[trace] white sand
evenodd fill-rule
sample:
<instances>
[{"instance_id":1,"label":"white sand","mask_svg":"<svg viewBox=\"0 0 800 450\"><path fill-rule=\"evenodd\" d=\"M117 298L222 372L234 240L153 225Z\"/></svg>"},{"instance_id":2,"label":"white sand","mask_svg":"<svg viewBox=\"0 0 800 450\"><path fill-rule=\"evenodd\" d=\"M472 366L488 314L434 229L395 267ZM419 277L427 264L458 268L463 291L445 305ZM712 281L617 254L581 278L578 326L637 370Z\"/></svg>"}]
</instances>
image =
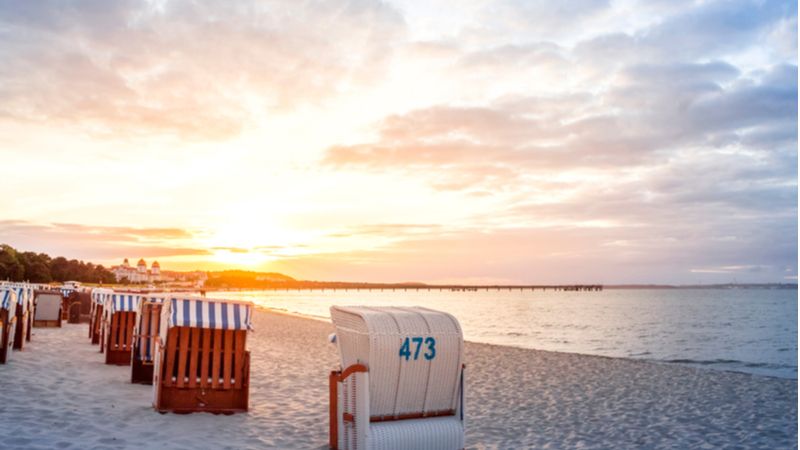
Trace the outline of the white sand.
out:
<instances>
[{"instance_id":1,"label":"white sand","mask_svg":"<svg viewBox=\"0 0 800 450\"><path fill-rule=\"evenodd\" d=\"M519 349L468 343L467 348L467 442L469 448L722 448L797 448L797 381L625 360ZM90 345L86 325L66 325L61 329L34 329L34 337L23 353L15 352L9 364L0 367L0 448L175 448L326 448L328 424L328 372L338 364L334 347L326 342L332 326L324 322L261 311L254 316L256 330L248 344L251 351L251 412L232 416L204 414L181 415L156 413L151 407L152 387L129 384L130 367L106 366L97 346Z\"/></svg>"}]
</instances>

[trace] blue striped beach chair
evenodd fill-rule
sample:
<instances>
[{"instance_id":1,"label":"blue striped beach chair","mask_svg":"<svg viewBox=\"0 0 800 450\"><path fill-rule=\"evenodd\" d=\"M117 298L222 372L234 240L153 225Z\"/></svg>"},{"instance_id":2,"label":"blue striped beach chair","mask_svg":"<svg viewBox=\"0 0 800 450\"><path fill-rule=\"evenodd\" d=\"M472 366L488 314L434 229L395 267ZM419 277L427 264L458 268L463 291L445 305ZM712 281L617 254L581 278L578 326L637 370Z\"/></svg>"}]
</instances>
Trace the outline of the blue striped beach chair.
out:
<instances>
[{"instance_id":1,"label":"blue striped beach chair","mask_svg":"<svg viewBox=\"0 0 800 450\"><path fill-rule=\"evenodd\" d=\"M159 336L156 345L153 384L153 407L160 412L188 413L201 411L227 414L247 411L249 404L249 387L250 355L246 348L247 333L252 329L251 322L253 311L253 303L194 297L171 297L162 305Z\"/></svg>"},{"instance_id":2,"label":"blue striped beach chair","mask_svg":"<svg viewBox=\"0 0 800 450\"><path fill-rule=\"evenodd\" d=\"M16 318L16 330L13 345L14 350L23 350L24 344L30 338L29 327L32 326L33 302L34 292L32 286L23 283L12 285L12 290L13 288L17 295Z\"/></svg>"},{"instance_id":3,"label":"blue striped beach chair","mask_svg":"<svg viewBox=\"0 0 800 450\"><path fill-rule=\"evenodd\" d=\"M129 365L131 361L131 354L133 339L133 334L136 316L136 311L141 296L137 294L115 292L109 295L104 306L104 320L101 352L105 352L105 363L112 365Z\"/></svg>"},{"instance_id":4,"label":"blue striped beach chair","mask_svg":"<svg viewBox=\"0 0 800 450\"><path fill-rule=\"evenodd\" d=\"M100 344L101 330L101 325L103 321L103 312L105 303L109 295L113 294L113 290L104 288L96 288L91 291L92 302L90 309L89 336L92 344Z\"/></svg>"},{"instance_id":5,"label":"blue striped beach chair","mask_svg":"<svg viewBox=\"0 0 800 450\"><path fill-rule=\"evenodd\" d=\"M151 385L153 381L153 373L156 342L159 336L161 309L165 299L165 295L153 294L141 297L136 313L136 321L134 329L134 337L132 355L132 361L131 382Z\"/></svg>"},{"instance_id":6,"label":"blue striped beach chair","mask_svg":"<svg viewBox=\"0 0 800 450\"><path fill-rule=\"evenodd\" d=\"M2 286L0 289L0 364L5 364L10 356L16 332L16 318L17 296L16 292L10 286Z\"/></svg>"}]
</instances>

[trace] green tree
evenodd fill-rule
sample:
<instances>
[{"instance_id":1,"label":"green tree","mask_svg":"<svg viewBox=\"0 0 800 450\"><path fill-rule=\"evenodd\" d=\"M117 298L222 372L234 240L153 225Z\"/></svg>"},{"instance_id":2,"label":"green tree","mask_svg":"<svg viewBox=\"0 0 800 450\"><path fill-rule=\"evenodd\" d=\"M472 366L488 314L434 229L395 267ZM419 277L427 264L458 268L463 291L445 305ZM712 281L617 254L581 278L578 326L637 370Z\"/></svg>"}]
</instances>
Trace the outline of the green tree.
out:
<instances>
[{"instance_id":1,"label":"green tree","mask_svg":"<svg viewBox=\"0 0 800 450\"><path fill-rule=\"evenodd\" d=\"M0 245L0 279L5 279L13 281L23 281L24 269L18 258L16 250L5 244Z\"/></svg>"},{"instance_id":2,"label":"green tree","mask_svg":"<svg viewBox=\"0 0 800 450\"><path fill-rule=\"evenodd\" d=\"M34 252L23 252L21 253L17 253L18 258L24 269L23 279L31 282L40 283L47 283L53 280L49 269L50 260L49 256L43 253L38 254Z\"/></svg>"}]
</instances>

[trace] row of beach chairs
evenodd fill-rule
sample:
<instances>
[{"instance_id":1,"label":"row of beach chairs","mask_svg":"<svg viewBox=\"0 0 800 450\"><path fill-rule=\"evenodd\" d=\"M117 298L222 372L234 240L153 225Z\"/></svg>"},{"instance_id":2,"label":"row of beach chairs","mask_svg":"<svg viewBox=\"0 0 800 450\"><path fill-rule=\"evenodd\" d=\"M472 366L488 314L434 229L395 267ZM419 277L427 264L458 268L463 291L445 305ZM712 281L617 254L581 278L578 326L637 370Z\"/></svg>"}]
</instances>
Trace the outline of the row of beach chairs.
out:
<instances>
[{"instance_id":1,"label":"row of beach chairs","mask_svg":"<svg viewBox=\"0 0 800 450\"><path fill-rule=\"evenodd\" d=\"M464 382L463 335L459 323L452 315L424 308L350 307L333 306L330 311L336 333L331 337L339 351L341 367L329 375L330 410L329 445L335 449L464 449ZM107 364L131 364L131 383L153 384L153 405L156 410L184 413L199 411L230 413L248 410L250 357L246 342L251 327L252 303L162 294L134 294L95 289L90 335L106 354Z\"/></svg>"},{"instance_id":2,"label":"row of beach chairs","mask_svg":"<svg viewBox=\"0 0 800 450\"><path fill-rule=\"evenodd\" d=\"M335 449L464 449L464 374L463 335L458 321L450 314L425 308L357 307L333 306L330 311L335 333L331 337L339 351L340 367L329 375L330 410L329 445ZM153 407L160 412L196 412L231 413L248 411L249 404L250 353L247 348L247 336L252 329L253 303L196 297L173 293L137 293L98 288L92 290L88 337L99 346L107 364L131 366L131 383L152 384ZM62 293L4 284L0 286L0 323L3 348L0 354L0 362L25 334L41 315L36 309L49 310L61 304L48 296L62 297ZM50 324L46 314L39 326Z\"/></svg>"},{"instance_id":3,"label":"row of beach chairs","mask_svg":"<svg viewBox=\"0 0 800 450\"><path fill-rule=\"evenodd\" d=\"M41 284L0 281L0 365L8 362L12 354L12 350L23 351L26 342L31 341L33 327L50 326L51 322L57 324L51 326L60 326L61 305L63 297L60 291L56 288ZM55 308L55 315L50 313ZM49 319L55 318L54 322Z\"/></svg>"},{"instance_id":4,"label":"row of beach chairs","mask_svg":"<svg viewBox=\"0 0 800 450\"><path fill-rule=\"evenodd\" d=\"M92 305L89 328L89 336L105 355L106 364L131 366L131 383L153 384L153 406L158 411L184 413L203 411L218 413L230 413L247 411L249 402L249 353L246 349L247 334L252 328L251 322L253 309L252 303L161 293L142 294L99 289L92 291Z\"/></svg>"}]
</instances>

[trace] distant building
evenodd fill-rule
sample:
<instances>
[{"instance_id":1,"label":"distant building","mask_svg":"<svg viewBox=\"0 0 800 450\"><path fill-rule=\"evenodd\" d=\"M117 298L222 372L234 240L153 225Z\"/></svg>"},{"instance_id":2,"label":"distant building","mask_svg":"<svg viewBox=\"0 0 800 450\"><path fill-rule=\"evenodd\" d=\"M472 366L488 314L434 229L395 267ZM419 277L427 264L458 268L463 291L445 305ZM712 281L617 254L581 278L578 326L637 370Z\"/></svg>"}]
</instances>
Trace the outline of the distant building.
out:
<instances>
[{"instance_id":1,"label":"distant building","mask_svg":"<svg viewBox=\"0 0 800 450\"><path fill-rule=\"evenodd\" d=\"M117 282L121 282L123 279L127 279L131 283L150 283L158 281L161 281L161 275L160 266L157 261L153 262L150 270L147 269L146 262L140 258L135 269L130 264L128 259L126 257L122 265L114 266L110 269L114 273Z\"/></svg>"}]
</instances>

